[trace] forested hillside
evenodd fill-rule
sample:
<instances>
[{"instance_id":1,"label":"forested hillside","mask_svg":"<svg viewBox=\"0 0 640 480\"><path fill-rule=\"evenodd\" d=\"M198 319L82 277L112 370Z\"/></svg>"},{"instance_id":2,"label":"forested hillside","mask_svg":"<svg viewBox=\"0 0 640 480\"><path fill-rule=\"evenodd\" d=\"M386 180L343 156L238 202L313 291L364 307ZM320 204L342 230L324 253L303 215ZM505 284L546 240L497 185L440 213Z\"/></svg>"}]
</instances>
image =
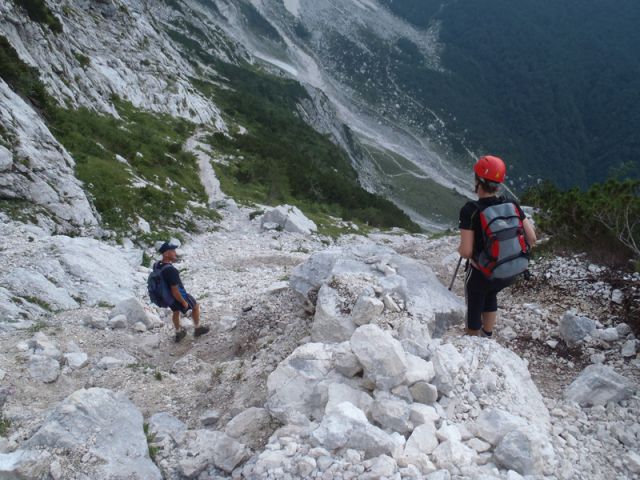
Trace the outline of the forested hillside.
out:
<instances>
[{"instance_id":1,"label":"forested hillside","mask_svg":"<svg viewBox=\"0 0 640 480\"><path fill-rule=\"evenodd\" d=\"M410 50L398 44L397 77L405 79L407 89L424 104L449 113L449 128L470 147L499 153L517 165L517 174L549 179L563 186L585 186L606 176L621 173L638 178L640 152L640 58L637 54L640 47L640 3L628 0L612 3L590 0L567 2L543 1L473 0L446 2L430 0L380 0L394 13L417 26L425 28L440 21L441 60L444 73L412 65Z\"/></svg>"}]
</instances>

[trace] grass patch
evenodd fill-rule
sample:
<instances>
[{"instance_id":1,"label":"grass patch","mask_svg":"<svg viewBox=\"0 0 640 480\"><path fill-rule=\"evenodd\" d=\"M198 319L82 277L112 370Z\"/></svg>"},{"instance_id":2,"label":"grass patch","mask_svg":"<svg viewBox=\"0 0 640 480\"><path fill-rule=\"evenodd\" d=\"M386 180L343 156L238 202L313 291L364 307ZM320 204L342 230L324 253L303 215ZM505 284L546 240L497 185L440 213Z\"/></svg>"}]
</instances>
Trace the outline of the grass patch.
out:
<instances>
[{"instance_id":1,"label":"grass patch","mask_svg":"<svg viewBox=\"0 0 640 480\"><path fill-rule=\"evenodd\" d=\"M153 445L155 438L155 434L149 432L149 424L144 422L143 426L143 430L147 441L148 449L148 453L151 460L155 463L156 461L156 456L159 450L159 446Z\"/></svg>"},{"instance_id":2,"label":"grass patch","mask_svg":"<svg viewBox=\"0 0 640 480\"><path fill-rule=\"evenodd\" d=\"M29 66L20 60L15 50L4 36L0 36L0 76L13 90L24 98L31 102L34 106L42 111L46 111L56 103L47 93L43 83L41 81L37 69Z\"/></svg>"},{"instance_id":3,"label":"grass patch","mask_svg":"<svg viewBox=\"0 0 640 480\"><path fill-rule=\"evenodd\" d=\"M162 373L160 371L156 371L155 370L154 377L157 381L162 381L163 379Z\"/></svg>"},{"instance_id":4,"label":"grass patch","mask_svg":"<svg viewBox=\"0 0 640 480\"><path fill-rule=\"evenodd\" d=\"M52 312L53 310L52 306L47 302L43 300L33 296L23 296L22 298L28 302L37 305L48 312Z\"/></svg>"},{"instance_id":5,"label":"grass patch","mask_svg":"<svg viewBox=\"0 0 640 480\"><path fill-rule=\"evenodd\" d=\"M195 129L193 123L166 115L148 113L136 109L129 103L115 99L115 104L121 119L83 109L74 110L56 109L51 116L52 130L60 141L72 154L76 161L76 176L83 181L88 192L105 225L119 233L128 233L139 216L149 222L154 233L139 236L148 242L166 238L172 229L177 228L191 231L195 228L194 217L202 217L217 221L220 217L217 212L206 208L188 207L188 202L206 202L207 197L199 178L199 172L196 159L193 154L183 151L182 146Z\"/></svg>"},{"instance_id":6,"label":"grass patch","mask_svg":"<svg viewBox=\"0 0 640 480\"><path fill-rule=\"evenodd\" d=\"M11 424L11 420L7 419L2 415L0 415L0 437L6 437L8 434Z\"/></svg>"}]
</instances>

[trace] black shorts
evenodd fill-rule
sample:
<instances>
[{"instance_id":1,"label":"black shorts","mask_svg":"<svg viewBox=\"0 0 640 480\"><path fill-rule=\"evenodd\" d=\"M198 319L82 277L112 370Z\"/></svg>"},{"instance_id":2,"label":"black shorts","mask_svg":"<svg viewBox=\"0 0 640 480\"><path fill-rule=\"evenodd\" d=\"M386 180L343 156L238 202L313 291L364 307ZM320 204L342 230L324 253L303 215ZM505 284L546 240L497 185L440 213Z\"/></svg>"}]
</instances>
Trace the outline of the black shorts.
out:
<instances>
[{"instance_id":1,"label":"black shorts","mask_svg":"<svg viewBox=\"0 0 640 480\"><path fill-rule=\"evenodd\" d=\"M187 313L188 309L193 309L197 303L196 299L185 292L181 292L184 298L188 304L188 308L184 308L177 300L171 305L168 307L174 312L178 311L182 313Z\"/></svg>"},{"instance_id":2,"label":"black shorts","mask_svg":"<svg viewBox=\"0 0 640 480\"><path fill-rule=\"evenodd\" d=\"M490 280L485 277L483 273L471 266L470 265L465 277L465 295L467 302L467 328L471 330L478 330L482 328L482 322L481 315L485 312L493 312L497 311L497 294L503 289L509 286L514 282L515 278L505 279L496 279Z\"/></svg>"}]
</instances>

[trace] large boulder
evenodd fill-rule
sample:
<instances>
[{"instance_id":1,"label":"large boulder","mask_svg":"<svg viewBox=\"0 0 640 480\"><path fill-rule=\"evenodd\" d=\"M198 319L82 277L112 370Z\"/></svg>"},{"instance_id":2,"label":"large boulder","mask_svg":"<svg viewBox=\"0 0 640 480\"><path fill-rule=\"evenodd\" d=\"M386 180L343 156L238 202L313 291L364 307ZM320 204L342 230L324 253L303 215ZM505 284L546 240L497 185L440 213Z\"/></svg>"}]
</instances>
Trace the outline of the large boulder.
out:
<instances>
[{"instance_id":1,"label":"large boulder","mask_svg":"<svg viewBox=\"0 0 640 480\"><path fill-rule=\"evenodd\" d=\"M526 420L503 410L495 408L489 408L481 413L478 417L475 424L475 432L478 437L482 438L495 446L501 441L503 437L512 431L521 427L525 427L527 424Z\"/></svg>"},{"instance_id":2,"label":"large boulder","mask_svg":"<svg viewBox=\"0 0 640 480\"><path fill-rule=\"evenodd\" d=\"M93 478L128 478L161 479L161 473L149 457L147 441L143 429L143 417L137 409L123 394L100 388L75 391L56 407L37 431L23 446L31 449L42 447L49 449L63 448L71 452L86 452L100 461L93 463L85 463L85 474Z\"/></svg>"},{"instance_id":3,"label":"large boulder","mask_svg":"<svg viewBox=\"0 0 640 480\"><path fill-rule=\"evenodd\" d=\"M396 445L392 438L382 430L369 423L364 412L348 402L342 402L323 418L319 427L311 433L312 437L318 444L330 450L341 448L350 448L364 451L367 457L371 458L379 455L392 453Z\"/></svg>"},{"instance_id":4,"label":"large boulder","mask_svg":"<svg viewBox=\"0 0 640 480\"><path fill-rule=\"evenodd\" d=\"M262 218L261 224L264 229L269 224L276 224L282 229L288 232L307 234L317 231L317 227L315 223L306 217L297 207L288 205L281 205L270 210L265 213Z\"/></svg>"},{"instance_id":5,"label":"large boulder","mask_svg":"<svg viewBox=\"0 0 640 480\"><path fill-rule=\"evenodd\" d=\"M567 388L565 392L565 399L576 402L583 406L589 406L604 405L609 402L619 402L632 396L636 389L631 381L616 372L609 366L601 365L590 365L583 370L580 374Z\"/></svg>"},{"instance_id":6,"label":"large boulder","mask_svg":"<svg viewBox=\"0 0 640 480\"><path fill-rule=\"evenodd\" d=\"M254 449L263 445L273 430L271 427L272 419L267 410L263 408L252 407L237 415L227 424L224 430L226 434L240 442Z\"/></svg>"},{"instance_id":7,"label":"large boulder","mask_svg":"<svg viewBox=\"0 0 640 480\"><path fill-rule=\"evenodd\" d=\"M365 375L376 384L379 389L388 390L405 382L407 370L407 360L406 355L400 343L387 332L374 325L365 325L358 328L351 338L351 347L353 352L364 367Z\"/></svg>"},{"instance_id":8,"label":"large boulder","mask_svg":"<svg viewBox=\"0 0 640 480\"><path fill-rule=\"evenodd\" d=\"M267 380L267 393L268 397L266 406L270 414L284 423L300 421L304 419L318 419L322 418L327 400L327 381L333 368L333 356L338 349L338 345L330 345L318 343L309 343L299 347L276 368L269 376Z\"/></svg>"},{"instance_id":9,"label":"large boulder","mask_svg":"<svg viewBox=\"0 0 640 480\"><path fill-rule=\"evenodd\" d=\"M413 260L398 254L390 248L372 244L344 247L335 247L313 254L308 261L295 268L291 275L290 282L293 289L306 296L311 292L318 289L333 277L345 274L363 274L373 279L383 289L383 296L391 294L402 300L407 311L416 319L428 325L429 330L439 335L452 324L461 322L464 317L464 306L458 297L449 291L437 278L429 268Z\"/></svg>"},{"instance_id":10,"label":"large boulder","mask_svg":"<svg viewBox=\"0 0 640 480\"><path fill-rule=\"evenodd\" d=\"M541 475L552 473L554 462L554 451L547 437L539 433L535 428L527 427L514 430L506 434L501 440L494 452L494 456L498 463L507 469L516 471L522 475Z\"/></svg>"}]
</instances>

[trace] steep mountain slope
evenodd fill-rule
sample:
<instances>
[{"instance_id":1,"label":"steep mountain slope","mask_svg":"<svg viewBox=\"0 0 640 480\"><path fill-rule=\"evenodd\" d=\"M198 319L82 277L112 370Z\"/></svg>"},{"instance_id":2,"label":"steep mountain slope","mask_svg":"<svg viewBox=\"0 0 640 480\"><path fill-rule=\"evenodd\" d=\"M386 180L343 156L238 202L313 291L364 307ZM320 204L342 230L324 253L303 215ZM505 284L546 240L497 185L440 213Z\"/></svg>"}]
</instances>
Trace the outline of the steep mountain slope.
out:
<instances>
[{"instance_id":1,"label":"steep mountain slope","mask_svg":"<svg viewBox=\"0 0 640 480\"><path fill-rule=\"evenodd\" d=\"M4 5L0 15L2 80L27 101L19 106L41 122L45 133L63 155L34 170L55 172L46 187L39 186L27 162L39 154L33 148L22 164L18 160L25 129L14 120L21 113L4 108L2 181L5 187L3 209L13 214L23 206L36 205L55 218L49 229L64 231L97 222L95 212L101 216L105 227L122 235L149 240L173 229L198 229L216 215L209 207L201 181L196 152L185 151L188 139L194 135L215 147L217 169L239 199L265 203L284 201L301 202L318 215L333 215L375 225L417 228L395 205L362 189L347 154L338 147L344 144L341 125L324 110L322 95L310 96L299 84L266 74L251 66L252 57L211 21L213 14L185 17L186 3L151 4L135 1L76 2L60 5L17 1ZM53 189L76 212L90 208L82 192L70 193L72 185L78 186L73 173L82 181L96 210L61 226L69 215L54 200L40 193L43 188ZM33 17L32 5L38 5L47 15ZM18 177L26 185L18 189L9 188ZM332 134L337 146L321 133ZM68 170L56 169L64 160Z\"/></svg>"}]
</instances>

